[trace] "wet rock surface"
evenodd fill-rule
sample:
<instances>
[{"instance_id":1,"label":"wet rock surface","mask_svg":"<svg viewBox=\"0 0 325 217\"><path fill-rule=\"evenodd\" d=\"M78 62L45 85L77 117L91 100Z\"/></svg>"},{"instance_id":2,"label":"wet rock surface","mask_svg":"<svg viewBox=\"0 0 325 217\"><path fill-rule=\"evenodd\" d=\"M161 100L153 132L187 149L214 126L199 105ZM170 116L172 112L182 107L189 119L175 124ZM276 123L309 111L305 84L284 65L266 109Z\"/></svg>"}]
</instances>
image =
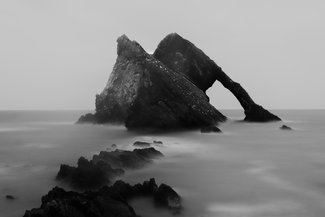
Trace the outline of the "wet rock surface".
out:
<instances>
[{"instance_id":1,"label":"wet rock surface","mask_svg":"<svg viewBox=\"0 0 325 217\"><path fill-rule=\"evenodd\" d=\"M113 186L107 187L108 186L103 187L97 191L88 191L81 193L69 191L65 191L64 189L57 187L53 188L48 194L42 197L41 207L26 211L24 217L93 217L134 217L138 216L135 210L128 204L128 200L141 196L148 196L153 197L156 204L163 207L173 210L181 210L181 197L169 186L165 184L162 184L158 187L154 178L146 181L142 184L130 185L122 181L116 181Z\"/></svg>"}]
</instances>

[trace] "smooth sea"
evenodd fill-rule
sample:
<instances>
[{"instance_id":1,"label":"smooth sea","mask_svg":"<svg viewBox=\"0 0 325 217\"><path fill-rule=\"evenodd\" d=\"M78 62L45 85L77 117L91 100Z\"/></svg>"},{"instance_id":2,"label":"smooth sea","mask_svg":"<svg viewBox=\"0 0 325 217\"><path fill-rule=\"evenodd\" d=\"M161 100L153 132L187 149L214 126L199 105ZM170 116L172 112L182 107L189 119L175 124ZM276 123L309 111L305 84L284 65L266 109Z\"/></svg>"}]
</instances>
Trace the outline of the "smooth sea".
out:
<instances>
[{"instance_id":1,"label":"smooth sea","mask_svg":"<svg viewBox=\"0 0 325 217\"><path fill-rule=\"evenodd\" d=\"M325 110L274 110L273 112L282 118L284 122L258 123L248 123L240 121L244 116L241 110L220 110L231 119L219 126L223 133L202 134L198 131L172 132L162 134L129 132L124 126L104 125L78 125L74 124L78 117L87 111L0 111L0 217L22 217L26 209L40 207L41 197L55 186L60 186L70 191L70 187L57 181L55 179L61 163L75 165L80 155L90 159L92 155L104 150L111 150L114 143L120 149L134 149L133 142L158 140L164 143L153 146L166 156L141 169L126 171L125 175L119 178L133 184L155 177L158 184L163 182L169 184L181 195L184 209L179 216L183 217L325 217ZM175 216L167 210L156 210L149 198L140 198L130 202L137 213L144 217L158 217ZM290 126L292 131L278 129L283 124ZM7 200L5 195L14 195L15 200Z\"/></svg>"}]
</instances>

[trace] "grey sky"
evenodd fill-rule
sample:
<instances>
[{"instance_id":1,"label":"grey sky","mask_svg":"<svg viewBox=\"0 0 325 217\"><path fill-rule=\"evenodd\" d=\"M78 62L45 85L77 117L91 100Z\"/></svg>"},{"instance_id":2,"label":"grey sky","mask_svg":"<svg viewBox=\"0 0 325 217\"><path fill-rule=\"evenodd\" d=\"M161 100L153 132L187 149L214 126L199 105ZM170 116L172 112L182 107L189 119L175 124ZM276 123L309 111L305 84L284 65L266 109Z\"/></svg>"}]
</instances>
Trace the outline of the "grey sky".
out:
<instances>
[{"instance_id":1,"label":"grey sky","mask_svg":"<svg viewBox=\"0 0 325 217\"><path fill-rule=\"evenodd\" d=\"M146 50L152 51L167 33L176 32L190 40L220 65L233 80L240 82L256 102L267 108L296 108L300 109L311 108L325 108L324 94L325 90L324 80L325 56L325 2L320 0L264 0L212 1L168 0L159 1L149 0L111 1L106 0L0 0L0 109L93 109L95 97L104 87L116 59L116 37L125 33L131 39L137 40ZM241 108L233 96L217 82L208 92L212 102L218 108Z\"/></svg>"}]
</instances>

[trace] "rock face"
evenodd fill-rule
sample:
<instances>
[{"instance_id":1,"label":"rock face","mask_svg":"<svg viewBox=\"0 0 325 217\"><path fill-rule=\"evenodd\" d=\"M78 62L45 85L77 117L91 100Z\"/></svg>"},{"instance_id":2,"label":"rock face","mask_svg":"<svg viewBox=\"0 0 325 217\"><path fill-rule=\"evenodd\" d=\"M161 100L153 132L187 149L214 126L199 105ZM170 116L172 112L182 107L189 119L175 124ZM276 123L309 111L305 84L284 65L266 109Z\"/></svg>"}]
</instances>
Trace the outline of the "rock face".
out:
<instances>
[{"instance_id":1,"label":"rock face","mask_svg":"<svg viewBox=\"0 0 325 217\"><path fill-rule=\"evenodd\" d=\"M168 68L163 64L151 55L147 54L141 46L136 41L131 41L124 35L117 39L118 45L117 52L118 56L115 65L105 88L101 94L96 96L96 118L100 123L111 122L124 122L127 128L131 129L140 128L189 128L206 126L227 120L222 114L209 103L205 93L190 81L187 77ZM94 118L89 116L92 120Z\"/></svg>"},{"instance_id":2,"label":"rock face","mask_svg":"<svg viewBox=\"0 0 325 217\"><path fill-rule=\"evenodd\" d=\"M141 196L150 196L154 198L157 205L170 209L173 211L177 211L181 209L181 197L169 186L165 184L162 184L158 187L154 179L150 179L142 184L137 184L132 186L122 181L115 182L113 186L109 187L106 186L97 191L87 191L83 193L71 192L73 191L68 192L58 187L53 188L48 194L42 197L42 203L40 208L35 208L29 211L26 211L24 217L92 217L138 217L135 211L128 203L130 199Z\"/></svg>"},{"instance_id":3,"label":"rock face","mask_svg":"<svg viewBox=\"0 0 325 217\"><path fill-rule=\"evenodd\" d=\"M205 92L217 80L235 96L245 110L245 120L257 122L276 121L280 120L280 118L266 110L261 106L256 104L245 90L239 83L235 82L229 77L226 74L219 66L192 43L175 33L173 33L165 37L160 43L154 53L155 58L163 63L169 68L178 73L184 75L203 91Z\"/></svg>"},{"instance_id":4,"label":"rock face","mask_svg":"<svg viewBox=\"0 0 325 217\"><path fill-rule=\"evenodd\" d=\"M163 156L161 152L158 151L153 148L145 148L143 149L135 149L132 151L121 150L117 149L114 151L109 152L105 151L101 151L98 155L94 155L92 160L89 161L83 157L80 157L78 161L77 167L66 165L64 164L60 166L60 169L57 175L57 180L63 181L68 183L72 186L79 189L94 189L105 185L111 182L111 179L124 174L124 169L134 169L142 167L151 162L155 158Z\"/></svg>"}]
</instances>

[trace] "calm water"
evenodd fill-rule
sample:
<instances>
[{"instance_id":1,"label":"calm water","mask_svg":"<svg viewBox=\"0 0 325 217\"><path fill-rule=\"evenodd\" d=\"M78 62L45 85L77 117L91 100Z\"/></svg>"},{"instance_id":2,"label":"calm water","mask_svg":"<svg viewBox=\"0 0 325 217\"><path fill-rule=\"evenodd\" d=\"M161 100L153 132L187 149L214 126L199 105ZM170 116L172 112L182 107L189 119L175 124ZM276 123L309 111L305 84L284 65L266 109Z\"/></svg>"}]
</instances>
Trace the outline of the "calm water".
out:
<instances>
[{"instance_id":1,"label":"calm water","mask_svg":"<svg viewBox=\"0 0 325 217\"><path fill-rule=\"evenodd\" d=\"M222 111L228 116L234 119L220 125L224 134L202 134L195 131L154 135L150 134L137 134L126 131L124 127L112 126L73 125L75 121L83 111L59 111L54 112L42 111L0 111L0 217L13 217L22 216L25 210L39 206L41 196L47 193L53 186L58 185L69 188L53 180L61 163L75 164L80 156L90 157L101 150L109 149L111 144L116 144L119 148L132 149L131 144L137 140L161 140L165 144L155 147L164 153L165 157L142 169L128 172L121 178L131 183L140 182L154 176L158 183L164 182L174 187L183 198L184 211L181 216L194 217L325 217L325 111L274 111L295 131L283 131L278 129L283 123L272 123L262 124L238 122L242 115L240 111ZM154 210L149 199L140 199L131 202L138 213L145 217L172 216L167 210ZM7 193L17 196L18 200L8 201L4 198Z\"/></svg>"}]
</instances>

